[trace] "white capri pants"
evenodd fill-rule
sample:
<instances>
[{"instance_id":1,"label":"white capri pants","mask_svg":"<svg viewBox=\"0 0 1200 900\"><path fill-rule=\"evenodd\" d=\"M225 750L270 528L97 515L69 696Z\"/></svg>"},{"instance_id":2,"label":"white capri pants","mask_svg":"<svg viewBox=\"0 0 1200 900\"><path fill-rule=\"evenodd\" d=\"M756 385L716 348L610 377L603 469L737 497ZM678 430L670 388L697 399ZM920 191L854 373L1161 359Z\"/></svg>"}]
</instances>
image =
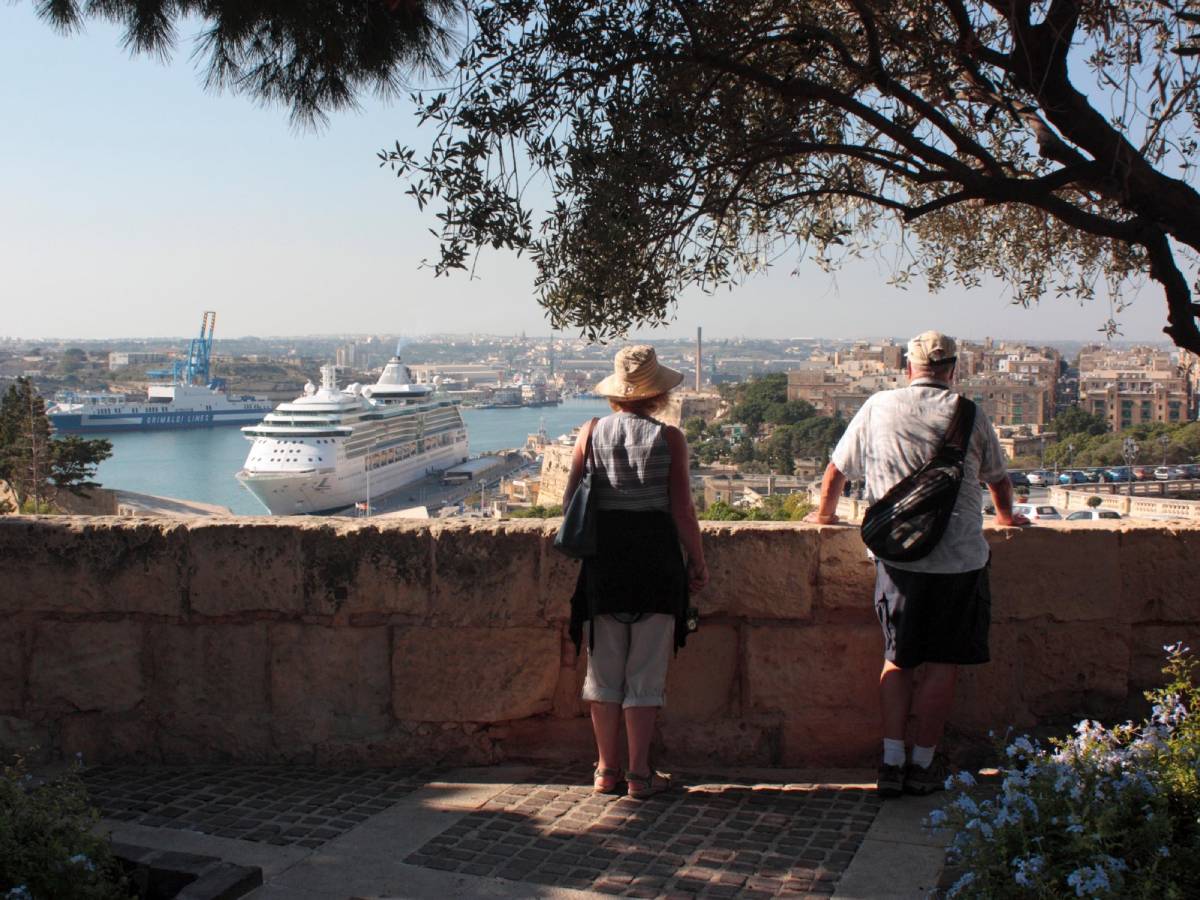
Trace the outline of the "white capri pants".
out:
<instances>
[{"instance_id":1,"label":"white capri pants","mask_svg":"<svg viewBox=\"0 0 1200 900\"><path fill-rule=\"evenodd\" d=\"M590 639L589 630L594 629L594 645L589 648L586 677L581 698L589 701L619 703L624 707L662 707L665 702L665 682L675 634L675 617L667 614L650 614L631 624L623 623L611 615L599 615L585 625L584 642L588 646Z\"/></svg>"}]
</instances>

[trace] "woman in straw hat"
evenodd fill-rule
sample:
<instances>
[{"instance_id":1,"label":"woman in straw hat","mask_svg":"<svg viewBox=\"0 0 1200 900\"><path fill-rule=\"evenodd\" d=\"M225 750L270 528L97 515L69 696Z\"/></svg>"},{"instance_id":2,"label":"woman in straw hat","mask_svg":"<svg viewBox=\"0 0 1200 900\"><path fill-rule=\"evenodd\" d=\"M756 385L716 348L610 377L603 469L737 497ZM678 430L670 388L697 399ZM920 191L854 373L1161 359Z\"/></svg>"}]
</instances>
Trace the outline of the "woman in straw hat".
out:
<instances>
[{"instance_id":1,"label":"woman in straw hat","mask_svg":"<svg viewBox=\"0 0 1200 900\"><path fill-rule=\"evenodd\" d=\"M593 788L600 793L619 793L624 780L628 796L641 799L669 788L669 777L650 768L648 756L658 708L663 705L666 674L672 650L684 645L689 591L700 591L708 578L690 487L687 444L682 432L653 418L666 405L668 392L683 381L682 374L660 364L652 346L640 345L625 347L616 354L613 373L594 389L609 400L614 414L587 422L577 439L564 501L566 507L587 465L593 466L591 503L596 506L597 554L583 563L571 605L571 635L578 650L585 635L588 643L587 672L582 697L591 702L591 715L598 751ZM620 771L619 731L623 711L627 737L628 770Z\"/></svg>"}]
</instances>

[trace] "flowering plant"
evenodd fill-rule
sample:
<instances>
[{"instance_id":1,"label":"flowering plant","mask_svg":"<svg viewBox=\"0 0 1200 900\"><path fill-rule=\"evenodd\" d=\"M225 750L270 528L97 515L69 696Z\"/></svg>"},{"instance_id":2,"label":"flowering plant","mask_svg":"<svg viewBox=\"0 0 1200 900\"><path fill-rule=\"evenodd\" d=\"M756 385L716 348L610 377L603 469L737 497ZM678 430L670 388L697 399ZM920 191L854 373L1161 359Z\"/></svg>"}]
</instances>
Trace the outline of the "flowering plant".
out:
<instances>
[{"instance_id":1,"label":"flowering plant","mask_svg":"<svg viewBox=\"0 0 1200 900\"><path fill-rule=\"evenodd\" d=\"M111 853L107 840L91 832L98 815L87 803L85 787L74 773L41 784L25 771L19 757L13 765L0 767L0 900L113 900L130 897L119 866Z\"/></svg>"},{"instance_id":2,"label":"flowering plant","mask_svg":"<svg viewBox=\"0 0 1200 900\"><path fill-rule=\"evenodd\" d=\"M1166 646L1168 684L1146 695L1153 705L1148 719L1111 728L1085 719L1070 738L1051 741L1048 748L1021 736L1006 747L999 789L986 800L970 774L963 771L946 781L954 796L948 804L930 815L929 825L954 832L946 855L965 872L947 893L951 897L1023 898L1046 897L1127 898L1200 898L1200 692L1188 648L1178 644Z\"/></svg>"}]
</instances>

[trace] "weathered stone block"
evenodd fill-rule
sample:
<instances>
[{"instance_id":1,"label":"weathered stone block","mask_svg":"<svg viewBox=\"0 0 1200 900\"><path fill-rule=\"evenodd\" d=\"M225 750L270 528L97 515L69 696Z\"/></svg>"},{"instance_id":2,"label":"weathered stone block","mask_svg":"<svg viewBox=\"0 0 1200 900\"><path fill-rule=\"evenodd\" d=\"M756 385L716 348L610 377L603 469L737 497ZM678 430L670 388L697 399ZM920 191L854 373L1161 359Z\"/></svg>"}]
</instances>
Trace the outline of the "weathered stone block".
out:
<instances>
[{"instance_id":1,"label":"weathered stone block","mask_svg":"<svg viewBox=\"0 0 1200 900\"><path fill-rule=\"evenodd\" d=\"M993 602L993 621L1001 622L1049 616L1055 622L1118 620L1122 618L1120 593L1115 587L1121 583L1118 548L1118 533L1114 530L1033 527L1024 529L989 530L988 537L992 552L991 579Z\"/></svg>"},{"instance_id":2,"label":"weathered stone block","mask_svg":"<svg viewBox=\"0 0 1200 900\"><path fill-rule=\"evenodd\" d=\"M424 618L428 614L431 589L432 545L428 523L386 522L382 524L331 520L319 525L306 527L301 534L301 554L306 611L310 613L360 615L370 613L397 614Z\"/></svg>"},{"instance_id":3,"label":"weathered stone block","mask_svg":"<svg viewBox=\"0 0 1200 900\"><path fill-rule=\"evenodd\" d=\"M560 665L560 631L556 628L519 628L493 629L469 627L441 628L397 626L394 630L392 664L394 716L401 720L436 722L491 722L522 718L551 710Z\"/></svg>"},{"instance_id":4,"label":"weathered stone block","mask_svg":"<svg viewBox=\"0 0 1200 900\"><path fill-rule=\"evenodd\" d=\"M1083 622L1067 624L1050 623L1038 628L1024 627L1020 633L1017 652L1021 660L1021 696L1030 712L1037 717L1085 716L1102 717L1121 707L1126 696L1130 670L1130 627L1107 623Z\"/></svg>"},{"instance_id":5,"label":"weathered stone block","mask_svg":"<svg viewBox=\"0 0 1200 900\"><path fill-rule=\"evenodd\" d=\"M745 632L745 672L749 702L743 713L778 712L790 718L808 715L807 710L816 709L835 711L853 709L870 716L878 716L877 684L882 661L882 640L878 626L821 624L812 626L751 626Z\"/></svg>"},{"instance_id":6,"label":"weathered stone block","mask_svg":"<svg viewBox=\"0 0 1200 900\"><path fill-rule=\"evenodd\" d=\"M778 765L781 726L776 722L743 719L739 720L720 720L702 723L679 720L663 720L659 726L656 740L661 747L662 758L665 764L702 768L738 765L745 766L759 766Z\"/></svg>"},{"instance_id":7,"label":"weathered stone block","mask_svg":"<svg viewBox=\"0 0 1200 900\"><path fill-rule=\"evenodd\" d=\"M865 610L873 616L873 595L875 579L875 563L869 558L857 527L825 526L815 530L819 535L819 546L816 607L820 610Z\"/></svg>"},{"instance_id":8,"label":"weathered stone block","mask_svg":"<svg viewBox=\"0 0 1200 900\"><path fill-rule=\"evenodd\" d=\"M22 622L10 620L0 620L0 714L21 712L26 676L25 660L29 649L28 644L31 628Z\"/></svg>"},{"instance_id":9,"label":"weathered stone block","mask_svg":"<svg viewBox=\"0 0 1200 900\"><path fill-rule=\"evenodd\" d=\"M433 534L435 569L431 622L438 625L499 626L539 625L545 622L539 580L542 538L540 522L463 522L434 526Z\"/></svg>"},{"instance_id":10,"label":"weathered stone block","mask_svg":"<svg viewBox=\"0 0 1200 900\"><path fill-rule=\"evenodd\" d=\"M429 614L432 592L432 539L429 526L424 523L389 522L385 525L360 526L346 531L342 534L343 551L355 564L354 576L348 586L348 596L343 608L351 613L366 612L383 612L424 618Z\"/></svg>"},{"instance_id":11,"label":"weathered stone block","mask_svg":"<svg viewBox=\"0 0 1200 900\"><path fill-rule=\"evenodd\" d=\"M1200 528L1164 527L1127 527L1118 534L1120 553L1120 598L1123 618L1136 622L1195 622L1200 619L1200 580L1197 576L1197 562L1200 558ZM1110 584L1109 592L1117 593Z\"/></svg>"},{"instance_id":12,"label":"weathered stone block","mask_svg":"<svg viewBox=\"0 0 1200 900\"><path fill-rule=\"evenodd\" d=\"M184 562L184 529L180 524L81 517L25 518L9 517L0 520L0 611L101 612L141 612L172 616L181 615L187 583Z\"/></svg>"},{"instance_id":13,"label":"weathered stone block","mask_svg":"<svg viewBox=\"0 0 1200 900\"><path fill-rule=\"evenodd\" d=\"M541 534L541 587L542 613L549 621L568 621L570 617L570 600L574 593L580 569L580 562L554 549L553 542L557 533L559 520L555 519L542 523Z\"/></svg>"},{"instance_id":14,"label":"weathered stone block","mask_svg":"<svg viewBox=\"0 0 1200 900\"><path fill-rule=\"evenodd\" d=\"M663 712L664 720L706 721L737 713L739 638L737 627L702 623L701 628L688 638L688 643L670 663L667 685L667 702Z\"/></svg>"},{"instance_id":15,"label":"weathered stone block","mask_svg":"<svg viewBox=\"0 0 1200 900\"><path fill-rule=\"evenodd\" d=\"M877 763L880 751L880 720L877 712L872 714L857 708L838 713L826 710L800 710L797 716L787 718L782 727L782 747L777 764L787 767L806 768L826 766L847 767L865 766Z\"/></svg>"},{"instance_id":16,"label":"weathered stone block","mask_svg":"<svg viewBox=\"0 0 1200 900\"><path fill-rule=\"evenodd\" d=\"M1023 629L1031 626L1025 623L993 623L989 636L990 663L960 667L953 710L948 722L962 733L983 738L990 730L1001 734L1009 727L1024 729L1036 724L1036 718L1030 714L1022 698L1021 684L1023 661L1020 639Z\"/></svg>"},{"instance_id":17,"label":"weathered stone block","mask_svg":"<svg viewBox=\"0 0 1200 900\"><path fill-rule=\"evenodd\" d=\"M64 622L51 621L38 623L35 627L26 711L99 711L111 713L129 710L142 701L144 695L143 666L144 625L132 622Z\"/></svg>"},{"instance_id":18,"label":"weathered stone block","mask_svg":"<svg viewBox=\"0 0 1200 900\"><path fill-rule=\"evenodd\" d=\"M159 757L153 726L140 718L99 713L76 713L65 717L59 722L60 734L59 740L61 753L68 758L78 758L86 765L156 761Z\"/></svg>"},{"instance_id":19,"label":"weathered stone block","mask_svg":"<svg viewBox=\"0 0 1200 900\"><path fill-rule=\"evenodd\" d=\"M1153 624L1133 626L1131 630L1131 651L1130 690L1132 694L1139 695L1144 691L1159 687L1166 682L1162 671L1167 659L1165 646L1182 642L1186 646L1192 648L1194 655L1200 653L1200 620L1186 623L1165 625Z\"/></svg>"},{"instance_id":20,"label":"weathered stone block","mask_svg":"<svg viewBox=\"0 0 1200 900\"><path fill-rule=\"evenodd\" d=\"M391 723L390 706L391 687L388 627L334 628L294 623L278 623L270 626L270 689L273 737L277 748L308 746L331 739L354 738L383 733Z\"/></svg>"},{"instance_id":21,"label":"weathered stone block","mask_svg":"<svg viewBox=\"0 0 1200 900\"><path fill-rule=\"evenodd\" d=\"M187 535L191 610L199 615L216 617L253 611L299 613L305 610L303 540L306 528L286 520L276 523L260 520L240 519L208 522L194 521L188 524Z\"/></svg>"},{"instance_id":22,"label":"weathered stone block","mask_svg":"<svg viewBox=\"0 0 1200 900\"><path fill-rule=\"evenodd\" d=\"M500 729L489 729L488 733L495 739L501 759L520 760L569 760L574 761L594 759L596 748L590 718L552 719L538 717L509 723Z\"/></svg>"},{"instance_id":23,"label":"weathered stone block","mask_svg":"<svg viewBox=\"0 0 1200 900\"><path fill-rule=\"evenodd\" d=\"M811 615L817 575L819 531L789 523L762 522L723 524L705 523L702 528L705 556L710 575L710 584L697 599L697 604L705 613L776 619L805 620Z\"/></svg>"},{"instance_id":24,"label":"weathered stone block","mask_svg":"<svg viewBox=\"0 0 1200 900\"><path fill-rule=\"evenodd\" d=\"M269 642L267 622L240 625L155 625L151 627L153 684L150 696L150 711L160 729L164 756L190 761L230 759L262 760L269 750L270 705L268 691Z\"/></svg>"}]
</instances>

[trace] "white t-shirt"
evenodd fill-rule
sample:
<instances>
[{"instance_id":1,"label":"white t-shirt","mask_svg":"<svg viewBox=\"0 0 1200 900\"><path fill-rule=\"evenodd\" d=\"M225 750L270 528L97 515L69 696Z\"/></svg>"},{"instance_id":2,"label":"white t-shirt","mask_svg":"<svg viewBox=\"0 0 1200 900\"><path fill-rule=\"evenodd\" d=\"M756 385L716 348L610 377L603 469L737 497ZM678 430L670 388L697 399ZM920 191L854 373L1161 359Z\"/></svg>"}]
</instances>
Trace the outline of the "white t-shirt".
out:
<instances>
[{"instance_id":1,"label":"white t-shirt","mask_svg":"<svg viewBox=\"0 0 1200 900\"><path fill-rule=\"evenodd\" d=\"M865 478L867 503L874 502L900 481L930 460L943 440L960 395L929 379L917 379L907 388L879 392L871 396L852 419L830 458L839 471L851 479ZM982 482L992 484L1006 477L1005 459L987 415L977 405L973 431L965 459L963 479L953 513L943 538L929 555L917 561L887 564L908 571L943 573L968 572L985 566L990 552L982 531Z\"/></svg>"}]
</instances>

